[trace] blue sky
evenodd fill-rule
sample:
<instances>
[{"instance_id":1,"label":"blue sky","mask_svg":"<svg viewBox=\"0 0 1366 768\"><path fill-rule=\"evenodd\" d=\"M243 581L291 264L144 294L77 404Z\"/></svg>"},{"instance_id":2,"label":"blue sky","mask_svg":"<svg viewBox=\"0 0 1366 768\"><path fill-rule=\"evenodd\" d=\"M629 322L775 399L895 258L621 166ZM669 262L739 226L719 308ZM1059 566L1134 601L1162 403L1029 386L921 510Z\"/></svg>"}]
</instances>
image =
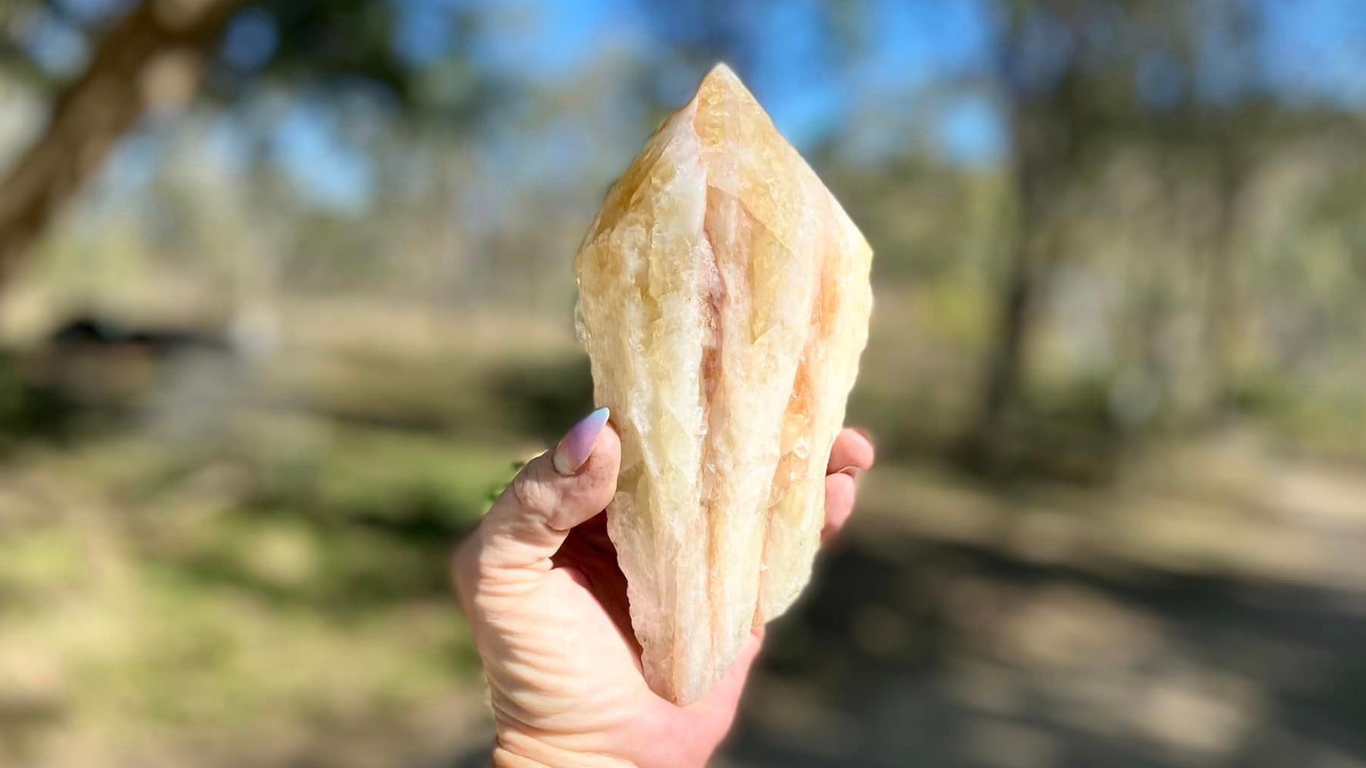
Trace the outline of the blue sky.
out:
<instances>
[{"instance_id":1,"label":"blue sky","mask_svg":"<svg viewBox=\"0 0 1366 768\"><path fill-rule=\"evenodd\" d=\"M1366 109L1366 3L1358 0L1274 0L1267 3L1269 19L1262 58L1266 79L1288 99L1294 102L1332 101Z\"/></svg>"},{"instance_id":2,"label":"blue sky","mask_svg":"<svg viewBox=\"0 0 1366 768\"><path fill-rule=\"evenodd\" d=\"M889 151L904 152L909 134L929 143L949 162L990 165L1008 150L1000 117L990 101L965 90L928 95L928 88L956 76L983 72L991 63L994 0L859 0L853 24L838 41L831 36L822 0L784 0L770 3L739 1L747 52L740 71L785 134L804 151L826 140L875 161ZM642 0L389 0L399 14L392 45L417 66L439 62L455 43L449 21L455 13L475 14L481 20L467 50L475 69L527 90L551 91L582 76L609 55L642 61L669 54L669 30L654 26ZM1257 83L1293 104L1329 103L1366 109L1366 0L1258 0L1266 22L1249 72L1246 59L1220 55L1222 45L1212 45L1194 84L1180 83L1167 76L1167 63L1156 57L1140 66L1139 88L1157 105L1192 87L1207 96L1232 95ZM363 209L372 199L375 174L371 159L354 144L348 119L318 94L304 94L277 114L269 139L270 155L306 198L321 206L343 210ZM81 67L86 53L80 41L54 21L38 19L29 38L37 58L56 73ZM243 16L229 34L225 56L247 69L267 60L276 45L269 20L260 14ZM549 165L544 147L529 147L522 114L514 111L492 117L488 152ZM568 116L546 123L564 145L587 153L597 139L588 115ZM702 73L702 63L677 64L658 86L665 101L681 103ZM94 16L126 0L63 0L77 15ZM629 143L617 126L604 126L604 135ZM230 145L239 131L219 131L220 141ZM1203 31L1217 42L1220 31L1212 27ZM574 173L572 168L551 167L550 173ZM228 148L223 157L246 156ZM601 120L626 120L614 112ZM156 157L143 146L139 158ZM637 149L643 133L627 150Z\"/></svg>"},{"instance_id":3,"label":"blue sky","mask_svg":"<svg viewBox=\"0 0 1366 768\"><path fill-rule=\"evenodd\" d=\"M986 0L923 3L871 0L856 54L832 68L818 0L756 5L745 21L766 32L757 39L743 75L781 129L800 149L807 149L840 130L849 115L870 103L893 105L893 110L915 118L912 93L947 73L981 66L989 52ZM660 44L639 3L632 0L530 0L496 3L467 0L421 0L396 3L403 12L394 43L418 64L438 59L452 42L442 20L454 6L481 10L485 22L469 53L477 69L537 88L553 88L593 65L607 50L642 58L657 54ZM349 150L335 123L318 107L302 106L279 126L275 140L285 164L307 194L332 207L360 207L368 197L363 188L370 176L365 155ZM928 132L952 162L978 163L996 160L1004 150L1004 137L989 105L979 99L963 99L940 109ZM703 72L681 68L661 86L665 100L682 103ZM567 134L557 137L556 144L567 144L582 137ZM490 151L512 152L505 141L496 141ZM904 127L889 124L887 132L899 135ZM525 146L522 151L534 155L537 146ZM638 149L643 133L629 150Z\"/></svg>"}]
</instances>

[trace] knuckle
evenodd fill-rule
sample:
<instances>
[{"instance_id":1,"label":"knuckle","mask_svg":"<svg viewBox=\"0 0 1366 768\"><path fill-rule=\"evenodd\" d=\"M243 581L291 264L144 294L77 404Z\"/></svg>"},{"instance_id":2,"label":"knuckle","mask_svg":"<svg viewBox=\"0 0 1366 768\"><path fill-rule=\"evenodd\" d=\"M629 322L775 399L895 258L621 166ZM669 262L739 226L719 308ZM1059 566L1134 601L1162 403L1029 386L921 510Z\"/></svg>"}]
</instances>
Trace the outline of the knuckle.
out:
<instances>
[{"instance_id":1,"label":"knuckle","mask_svg":"<svg viewBox=\"0 0 1366 768\"><path fill-rule=\"evenodd\" d=\"M522 510L547 519L556 507L557 495L545 475L546 461L542 458L528 465L524 471L516 476L510 487L513 498Z\"/></svg>"}]
</instances>

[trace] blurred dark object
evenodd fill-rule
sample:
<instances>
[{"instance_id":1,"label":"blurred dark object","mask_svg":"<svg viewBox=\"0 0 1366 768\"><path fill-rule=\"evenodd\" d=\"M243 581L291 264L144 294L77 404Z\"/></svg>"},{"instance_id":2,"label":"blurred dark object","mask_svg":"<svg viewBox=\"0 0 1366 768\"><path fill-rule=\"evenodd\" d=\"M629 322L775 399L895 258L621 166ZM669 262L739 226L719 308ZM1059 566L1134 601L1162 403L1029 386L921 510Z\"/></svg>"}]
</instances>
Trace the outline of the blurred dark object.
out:
<instances>
[{"instance_id":1,"label":"blurred dark object","mask_svg":"<svg viewBox=\"0 0 1366 768\"><path fill-rule=\"evenodd\" d=\"M104 350L111 352L128 351L159 357L193 351L223 353L232 351L228 340L218 335L195 329L126 325L112 319L93 316L81 316L68 321L50 335L50 346L59 353L74 353Z\"/></svg>"},{"instance_id":2,"label":"blurred dark object","mask_svg":"<svg viewBox=\"0 0 1366 768\"><path fill-rule=\"evenodd\" d=\"M137 414L191 372L237 365L238 355L231 340L220 333L203 328L125 322L106 315L90 314L74 316L49 334L46 345L25 355L20 374L29 386L48 392L64 401L81 404L89 416L98 415Z\"/></svg>"}]
</instances>

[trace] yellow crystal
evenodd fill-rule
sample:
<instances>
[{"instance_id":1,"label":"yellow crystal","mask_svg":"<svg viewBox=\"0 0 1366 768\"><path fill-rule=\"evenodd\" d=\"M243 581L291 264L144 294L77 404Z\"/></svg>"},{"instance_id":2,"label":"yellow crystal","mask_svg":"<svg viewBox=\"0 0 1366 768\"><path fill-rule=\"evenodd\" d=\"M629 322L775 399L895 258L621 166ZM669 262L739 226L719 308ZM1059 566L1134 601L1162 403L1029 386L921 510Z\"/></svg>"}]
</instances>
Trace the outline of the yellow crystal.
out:
<instances>
[{"instance_id":1,"label":"yellow crystal","mask_svg":"<svg viewBox=\"0 0 1366 768\"><path fill-rule=\"evenodd\" d=\"M633 629L642 646L644 674L653 691L679 704L696 700L732 666L750 630L787 610L808 581L824 521L824 472L866 340L871 303L869 246L845 212L736 76L722 64L705 77L695 97L666 121L610 191L576 256L582 336L591 360L597 402L609 407L622 439L622 464L617 493L608 510L608 527L626 577Z\"/></svg>"}]
</instances>

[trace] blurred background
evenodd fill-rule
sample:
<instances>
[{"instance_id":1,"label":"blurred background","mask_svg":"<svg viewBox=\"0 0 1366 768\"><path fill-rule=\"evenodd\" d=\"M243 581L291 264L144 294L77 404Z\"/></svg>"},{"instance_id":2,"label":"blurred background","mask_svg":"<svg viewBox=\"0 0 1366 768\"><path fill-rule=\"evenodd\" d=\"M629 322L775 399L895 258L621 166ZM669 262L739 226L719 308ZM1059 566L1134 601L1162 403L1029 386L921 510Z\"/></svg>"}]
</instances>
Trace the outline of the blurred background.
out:
<instances>
[{"instance_id":1,"label":"blurred background","mask_svg":"<svg viewBox=\"0 0 1366 768\"><path fill-rule=\"evenodd\" d=\"M876 434L881 464L864 482L860 513L797 611L778 622L721 765L802 767L1366 766L1366 4L1351 0L900 0L651 2L647 0L0 0L0 766L480 766L491 736L475 657L445 584L444 557L520 460L544 447L592 406L587 364L572 335L572 255L611 182L716 59L732 64L873 243L877 311L849 419Z\"/></svg>"}]
</instances>

